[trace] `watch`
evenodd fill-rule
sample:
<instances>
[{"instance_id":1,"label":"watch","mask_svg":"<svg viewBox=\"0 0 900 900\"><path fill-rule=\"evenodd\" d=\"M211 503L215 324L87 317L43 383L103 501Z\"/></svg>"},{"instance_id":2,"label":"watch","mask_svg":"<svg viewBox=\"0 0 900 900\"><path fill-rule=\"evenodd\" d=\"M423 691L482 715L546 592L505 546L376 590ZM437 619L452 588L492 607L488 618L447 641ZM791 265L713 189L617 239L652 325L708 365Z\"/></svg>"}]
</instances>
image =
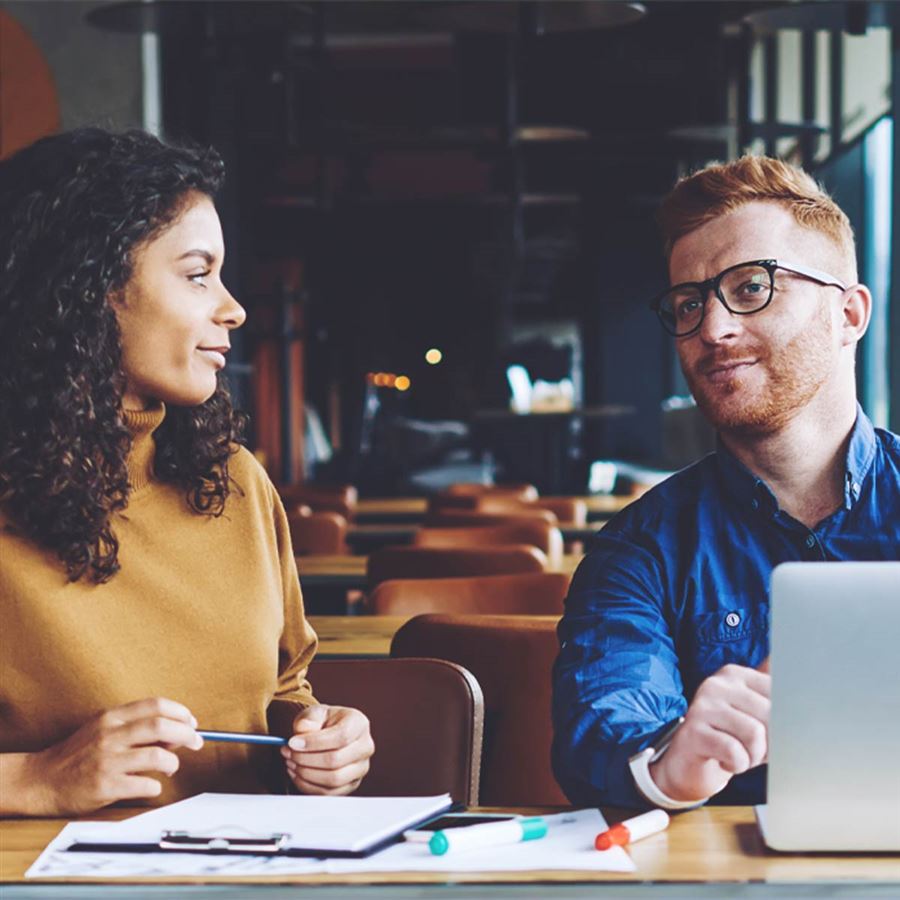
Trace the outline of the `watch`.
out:
<instances>
[{"instance_id":1,"label":"watch","mask_svg":"<svg viewBox=\"0 0 900 900\"><path fill-rule=\"evenodd\" d=\"M682 716L669 723L653 741L651 745L629 758L629 766L638 792L653 806L669 810L683 810L697 807L706 802L709 798L685 801L671 798L656 785L649 771L649 765L659 760L669 747L678 729L685 722Z\"/></svg>"}]
</instances>

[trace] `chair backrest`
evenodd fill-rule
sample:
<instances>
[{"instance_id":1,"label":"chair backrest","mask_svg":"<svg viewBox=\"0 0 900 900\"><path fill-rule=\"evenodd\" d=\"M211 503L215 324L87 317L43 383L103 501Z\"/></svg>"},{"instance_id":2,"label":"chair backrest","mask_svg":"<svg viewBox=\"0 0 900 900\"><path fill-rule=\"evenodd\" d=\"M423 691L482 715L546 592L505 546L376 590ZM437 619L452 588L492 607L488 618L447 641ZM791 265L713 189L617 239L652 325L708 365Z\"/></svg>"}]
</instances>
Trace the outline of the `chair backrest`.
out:
<instances>
[{"instance_id":1,"label":"chair backrest","mask_svg":"<svg viewBox=\"0 0 900 900\"><path fill-rule=\"evenodd\" d=\"M487 496L514 496L524 500L536 499L539 495L536 487L528 483L515 483L495 485L489 485L467 482L458 482L447 487L442 493L449 495Z\"/></svg>"},{"instance_id":2,"label":"chair backrest","mask_svg":"<svg viewBox=\"0 0 900 900\"><path fill-rule=\"evenodd\" d=\"M314 660L309 669L309 679L317 699L323 703L355 707L369 717L375 748L369 772L355 793L364 796L398 796L431 795L449 792L456 801L469 805L478 805L484 705L482 693L476 679L461 666L440 659L360 659Z\"/></svg>"},{"instance_id":3,"label":"chair backrest","mask_svg":"<svg viewBox=\"0 0 900 900\"><path fill-rule=\"evenodd\" d=\"M535 500L538 496L537 489L531 484L486 485L474 483L457 483L430 496L428 500L428 511L438 511L444 509L475 509L484 498L490 497L512 502Z\"/></svg>"},{"instance_id":4,"label":"chair backrest","mask_svg":"<svg viewBox=\"0 0 900 900\"><path fill-rule=\"evenodd\" d=\"M378 550L369 555L367 565L367 583L370 589L384 581L401 578L450 578L471 576L543 572L549 567L546 555L535 547L526 545L505 545L488 548L461 548L391 547Z\"/></svg>"},{"instance_id":5,"label":"chair backrest","mask_svg":"<svg viewBox=\"0 0 900 900\"><path fill-rule=\"evenodd\" d=\"M486 547L513 544L524 544L536 547L545 553L552 565L561 562L563 551L563 540L560 530L544 521L524 519L518 522L479 527L423 528L416 531L413 538L413 546L442 548Z\"/></svg>"},{"instance_id":6,"label":"chair backrest","mask_svg":"<svg viewBox=\"0 0 900 900\"><path fill-rule=\"evenodd\" d=\"M550 572L530 574L487 576L468 578L393 580L380 583L369 597L368 606L372 613L384 615L413 615L425 613L561 615L570 581L568 574Z\"/></svg>"},{"instance_id":7,"label":"chair backrest","mask_svg":"<svg viewBox=\"0 0 900 900\"><path fill-rule=\"evenodd\" d=\"M587 504L584 499L576 497L541 497L532 501L511 500L507 498L486 496L479 499L475 510L480 512L498 514L519 514L523 511L532 512L540 510L552 513L558 521L576 525L584 525L587 521Z\"/></svg>"},{"instance_id":8,"label":"chair backrest","mask_svg":"<svg viewBox=\"0 0 900 900\"><path fill-rule=\"evenodd\" d=\"M305 514L290 514L288 518L294 555L298 556L323 554L332 555L347 553L346 537L348 526L346 518L335 512L322 511Z\"/></svg>"},{"instance_id":9,"label":"chair backrest","mask_svg":"<svg viewBox=\"0 0 900 900\"><path fill-rule=\"evenodd\" d=\"M352 485L324 485L298 484L296 485L277 485L276 488L286 509L290 510L299 505L306 505L314 511L331 511L342 515L348 520L353 518L358 498L357 488Z\"/></svg>"},{"instance_id":10,"label":"chair backrest","mask_svg":"<svg viewBox=\"0 0 900 900\"><path fill-rule=\"evenodd\" d=\"M552 737L551 704L551 670L557 654L556 617L425 615L415 617L401 627L393 639L391 652L393 657L426 656L453 661L468 668L481 683L485 704L484 744L480 795L480 804L488 806L520 806L569 805L552 774L550 752Z\"/></svg>"},{"instance_id":11,"label":"chair backrest","mask_svg":"<svg viewBox=\"0 0 900 900\"><path fill-rule=\"evenodd\" d=\"M427 511L423 520L423 526L428 527L454 528L459 527L479 527L514 523L524 521L539 521L554 525L559 524L556 516L551 512L546 510L517 505L498 512L485 512L477 508L469 509L445 508Z\"/></svg>"}]
</instances>

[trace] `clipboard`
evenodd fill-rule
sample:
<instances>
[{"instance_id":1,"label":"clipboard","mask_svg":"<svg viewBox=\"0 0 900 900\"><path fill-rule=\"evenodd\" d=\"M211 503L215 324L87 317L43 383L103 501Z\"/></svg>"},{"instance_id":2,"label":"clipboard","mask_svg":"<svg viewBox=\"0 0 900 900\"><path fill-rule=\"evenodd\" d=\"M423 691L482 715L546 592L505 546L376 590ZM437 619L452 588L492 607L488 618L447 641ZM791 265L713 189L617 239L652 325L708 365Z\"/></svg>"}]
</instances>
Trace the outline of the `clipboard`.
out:
<instances>
[{"instance_id":1,"label":"clipboard","mask_svg":"<svg viewBox=\"0 0 900 900\"><path fill-rule=\"evenodd\" d=\"M155 840L90 841L76 840L66 848L66 852L113 853L192 853L212 855L235 855L357 859L367 857L402 840L404 831L418 827L438 816L463 809L462 804L456 803L447 796L446 801L411 819L397 820L386 833L382 831L364 846L352 849L324 846L311 846L291 844L292 833L284 830L241 834L235 834L236 828L203 830L163 828L158 832L159 838Z\"/></svg>"}]
</instances>

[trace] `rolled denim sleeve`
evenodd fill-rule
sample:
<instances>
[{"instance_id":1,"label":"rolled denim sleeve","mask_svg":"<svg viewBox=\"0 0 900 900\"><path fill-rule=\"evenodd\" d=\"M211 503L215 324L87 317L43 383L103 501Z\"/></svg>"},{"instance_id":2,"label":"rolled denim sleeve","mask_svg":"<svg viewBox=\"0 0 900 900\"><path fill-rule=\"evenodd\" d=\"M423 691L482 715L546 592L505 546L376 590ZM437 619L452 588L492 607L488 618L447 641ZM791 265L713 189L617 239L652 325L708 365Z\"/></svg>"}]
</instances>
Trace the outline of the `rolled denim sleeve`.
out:
<instances>
[{"instance_id":1,"label":"rolled denim sleeve","mask_svg":"<svg viewBox=\"0 0 900 900\"><path fill-rule=\"evenodd\" d=\"M554 735L553 762L556 778L574 805L613 805L646 809L648 804L636 790L628 765L628 757L649 745L653 736L687 707L665 603L665 589L658 557L621 533L601 534L575 574L558 631L560 650L554 669L553 702Z\"/></svg>"}]
</instances>

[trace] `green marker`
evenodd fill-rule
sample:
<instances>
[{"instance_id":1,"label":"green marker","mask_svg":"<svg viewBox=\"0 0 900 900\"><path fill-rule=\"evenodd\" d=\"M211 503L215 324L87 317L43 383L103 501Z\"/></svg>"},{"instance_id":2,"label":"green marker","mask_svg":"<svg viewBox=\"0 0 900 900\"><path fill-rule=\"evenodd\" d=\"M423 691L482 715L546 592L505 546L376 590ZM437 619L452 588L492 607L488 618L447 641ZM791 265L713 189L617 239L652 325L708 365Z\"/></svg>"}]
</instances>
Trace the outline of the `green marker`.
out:
<instances>
[{"instance_id":1,"label":"green marker","mask_svg":"<svg viewBox=\"0 0 900 900\"><path fill-rule=\"evenodd\" d=\"M547 834L548 828L546 821L540 817L529 817L441 830L434 833L429 842L430 851L434 855L443 855L450 851L498 846L543 838Z\"/></svg>"}]
</instances>

